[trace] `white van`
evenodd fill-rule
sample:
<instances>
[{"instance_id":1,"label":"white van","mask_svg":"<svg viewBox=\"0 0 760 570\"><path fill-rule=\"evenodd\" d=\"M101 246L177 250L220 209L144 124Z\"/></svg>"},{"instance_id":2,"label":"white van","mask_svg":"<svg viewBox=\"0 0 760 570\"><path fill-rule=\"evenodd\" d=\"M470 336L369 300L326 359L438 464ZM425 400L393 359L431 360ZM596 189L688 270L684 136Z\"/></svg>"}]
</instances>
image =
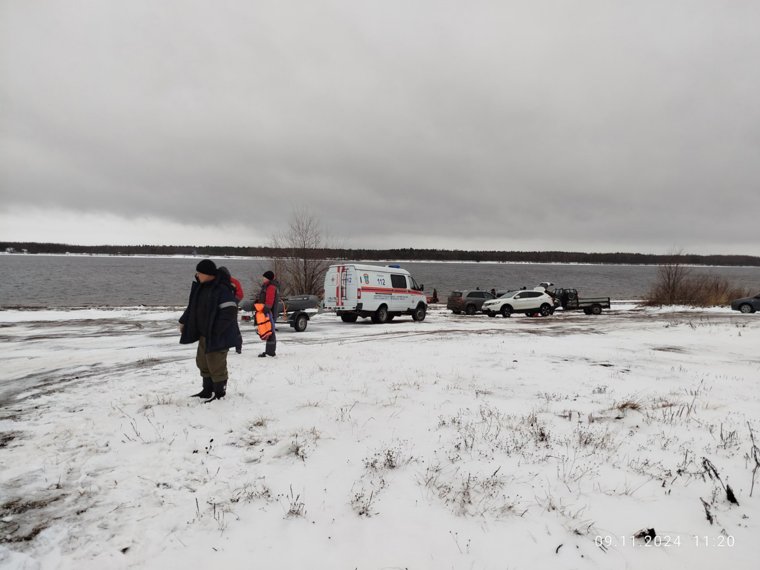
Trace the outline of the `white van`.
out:
<instances>
[{"instance_id":1,"label":"white van","mask_svg":"<svg viewBox=\"0 0 760 570\"><path fill-rule=\"evenodd\" d=\"M427 308L426 298L422 290L422 286L418 285L409 272L395 265L385 266L377 266L357 264L339 264L330 266L325 276L324 291L324 308L328 311L334 311L345 322L355 322L360 317L371 317L373 323L384 323L399 315L411 315L416 322L424 320Z\"/></svg>"}]
</instances>

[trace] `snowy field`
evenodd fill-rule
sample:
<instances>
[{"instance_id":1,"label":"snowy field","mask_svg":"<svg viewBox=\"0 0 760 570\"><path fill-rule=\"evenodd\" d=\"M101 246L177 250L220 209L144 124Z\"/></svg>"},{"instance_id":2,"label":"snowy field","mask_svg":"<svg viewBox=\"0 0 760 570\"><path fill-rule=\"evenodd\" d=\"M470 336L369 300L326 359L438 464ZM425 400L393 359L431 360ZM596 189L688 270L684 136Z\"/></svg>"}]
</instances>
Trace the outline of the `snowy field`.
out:
<instances>
[{"instance_id":1,"label":"snowy field","mask_svg":"<svg viewBox=\"0 0 760 570\"><path fill-rule=\"evenodd\" d=\"M448 569L756 569L760 557L760 458L760 418L760 315L742 315L725 310L643 309L621 303L599 318L573 313L544 318L497 318L457 316L434 310L422 324L403 317L385 325L345 324L329 314L316 317L303 334L281 325L277 359L255 357L262 347L251 326L243 322L244 354L231 354L228 398L208 405L187 396L201 389L192 347L178 345L177 309L0 311L0 567L7 569L67 568Z\"/></svg>"}]
</instances>

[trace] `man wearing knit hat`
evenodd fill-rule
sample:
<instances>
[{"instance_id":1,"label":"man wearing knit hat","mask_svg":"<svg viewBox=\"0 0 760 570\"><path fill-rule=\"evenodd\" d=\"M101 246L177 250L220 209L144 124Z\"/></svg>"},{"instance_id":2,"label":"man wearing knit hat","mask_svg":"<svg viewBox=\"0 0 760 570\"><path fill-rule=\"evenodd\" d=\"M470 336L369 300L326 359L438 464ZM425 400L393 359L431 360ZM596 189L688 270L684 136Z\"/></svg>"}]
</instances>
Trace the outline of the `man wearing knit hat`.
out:
<instances>
[{"instance_id":1,"label":"man wearing knit hat","mask_svg":"<svg viewBox=\"0 0 760 570\"><path fill-rule=\"evenodd\" d=\"M262 285L257 299L259 303L263 303L265 313L269 318L272 324L272 334L266 339L265 351L257 355L262 358L267 356L276 357L276 346L275 325L276 317L279 312L279 305L280 301L279 292L279 284L275 279L274 274L270 269L262 274Z\"/></svg>"},{"instance_id":2,"label":"man wearing knit hat","mask_svg":"<svg viewBox=\"0 0 760 570\"><path fill-rule=\"evenodd\" d=\"M217 268L213 261L205 259L197 264L195 279L192 285L188 305L180 319L181 344L191 344L198 341L196 362L203 380L203 389L194 397L209 398L207 402L223 398L226 394L226 387L228 379L227 354L230 348L235 347L237 352L241 351L242 341L237 322L237 303L232 290L226 281L217 278Z\"/></svg>"}]
</instances>

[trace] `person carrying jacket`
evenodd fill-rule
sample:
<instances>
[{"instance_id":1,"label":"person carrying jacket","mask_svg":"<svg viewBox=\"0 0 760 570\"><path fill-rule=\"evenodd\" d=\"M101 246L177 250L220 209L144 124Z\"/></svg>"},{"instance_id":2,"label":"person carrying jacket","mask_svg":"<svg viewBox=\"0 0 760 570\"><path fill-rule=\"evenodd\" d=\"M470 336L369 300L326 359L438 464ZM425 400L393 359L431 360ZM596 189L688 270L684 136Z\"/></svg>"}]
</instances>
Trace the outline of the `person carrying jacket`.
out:
<instances>
[{"instance_id":1,"label":"person carrying jacket","mask_svg":"<svg viewBox=\"0 0 760 570\"><path fill-rule=\"evenodd\" d=\"M275 279L274 274L270 269L262 274L262 285L257 298L258 302L264 304L264 312L269 318L272 325L272 334L266 339L265 351L257 355L262 358L267 356L276 357L276 344L275 327L276 317L279 312L280 297L279 294L279 284Z\"/></svg>"},{"instance_id":2,"label":"person carrying jacket","mask_svg":"<svg viewBox=\"0 0 760 570\"><path fill-rule=\"evenodd\" d=\"M187 307L179 320L181 333L180 344L191 344L197 342L196 362L203 380L203 389L193 397L209 398L208 402L225 397L228 378L227 355L229 348L235 347L239 354L242 349L242 339L237 322L237 304L231 286L224 276L219 276L215 263L207 258L197 264L195 280L192 284Z\"/></svg>"}]
</instances>

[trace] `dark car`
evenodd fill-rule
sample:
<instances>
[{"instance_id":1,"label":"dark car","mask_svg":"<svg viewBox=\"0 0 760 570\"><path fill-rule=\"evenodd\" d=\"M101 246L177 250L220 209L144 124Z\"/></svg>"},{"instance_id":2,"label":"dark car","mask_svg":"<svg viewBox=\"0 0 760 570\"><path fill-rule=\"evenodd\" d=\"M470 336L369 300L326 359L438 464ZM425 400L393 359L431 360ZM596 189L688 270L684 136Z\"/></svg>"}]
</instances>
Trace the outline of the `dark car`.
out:
<instances>
[{"instance_id":1,"label":"dark car","mask_svg":"<svg viewBox=\"0 0 760 570\"><path fill-rule=\"evenodd\" d=\"M472 315L481 310L483 303L488 300L495 298L490 292L483 290L464 290L462 291L454 291L448 296L447 308L457 315L464 311L467 315Z\"/></svg>"},{"instance_id":2,"label":"dark car","mask_svg":"<svg viewBox=\"0 0 760 570\"><path fill-rule=\"evenodd\" d=\"M742 298L735 300L731 302L731 307L733 310L737 310L743 313L753 313L758 310L760 310L760 294L753 297Z\"/></svg>"}]
</instances>

